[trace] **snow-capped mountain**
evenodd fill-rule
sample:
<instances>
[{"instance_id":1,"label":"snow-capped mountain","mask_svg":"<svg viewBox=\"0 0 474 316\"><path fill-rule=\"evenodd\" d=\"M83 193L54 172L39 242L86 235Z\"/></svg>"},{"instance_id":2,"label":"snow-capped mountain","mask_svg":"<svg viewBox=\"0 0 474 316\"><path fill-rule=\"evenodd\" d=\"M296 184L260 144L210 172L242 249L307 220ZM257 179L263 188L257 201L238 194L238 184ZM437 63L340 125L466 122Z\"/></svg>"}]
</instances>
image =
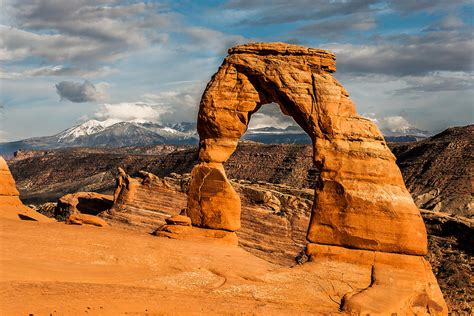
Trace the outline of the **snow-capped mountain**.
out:
<instances>
[{"instance_id":1,"label":"snow-capped mountain","mask_svg":"<svg viewBox=\"0 0 474 316\"><path fill-rule=\"evenodd\" d=\"M144 146L160 144L198 144L198 139L195 123L184 123L164 125L142 120L124 121L110 119L103 121L93 119L51 136L33 138L12 142L0 144L0 154L6 155L10 155L15 151L19 149L53 149L71 147L112 147L135 146Z\"/></svg>"},{"instance_id":2,"label":"snow-capped mountain","mask_svg":"<svg viewBox=\"0 0 474 316\"><path fill-rule=\"evenodd\" d=\"M144 146L160 144L197 144L199 140L196 128L196 123L184 122L173 124L160 124L144 120L122 121L110 119L102 121L93 119L73 127L52 136L38 137L12 142L0 144L0 154L10 156L19 149L53 149L71 147L112 147L135 146ZM298 126L289 126L286 128L266 127L250 129L243 135L242 139L258 142L279 144L283 143L310 144L312 139ZM414 141L429 136L427 132L411 127L407 129L382 130L387 141Z\"/></svg>"},{"instance_id":3,"label":"snow-capped mountain","mask_svg":"<svg viewBox=\"0 0 474 316\"><path fill-rule=\"evenodd\" d=\"M382 128L381 130L382 134L386 137L394 137L407 136L420 137L425 138L430 136L430 133L426 131L413 127L403 127L399 128L391 128L393 129L386 128Z\"/></svg>"}]
</instances>

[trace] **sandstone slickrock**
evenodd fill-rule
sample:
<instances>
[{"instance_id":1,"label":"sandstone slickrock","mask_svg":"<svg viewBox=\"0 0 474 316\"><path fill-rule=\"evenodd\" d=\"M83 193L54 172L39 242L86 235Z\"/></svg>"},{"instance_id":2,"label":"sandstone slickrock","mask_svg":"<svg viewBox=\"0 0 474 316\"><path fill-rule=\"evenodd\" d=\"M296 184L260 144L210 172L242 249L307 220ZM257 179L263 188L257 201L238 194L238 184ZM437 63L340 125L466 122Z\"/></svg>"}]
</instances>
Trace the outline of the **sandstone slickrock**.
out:
<instances>
[{"instance_id":1,"label":"sandstone slickrock","mask_svg":"<svg viewBox=\"0 0 474 316\"><path fill-rule=\"evenodd\" d=\"M387 253L372 251L348 249L343 247L309 244L307 252L310 256L310 261L329 261L345 262L351 265L351 269L355 269L367 279L367 287L362 290L347 293L342 300L341 309L352 314L359 315L437 315L447 313L447 307L432 271L430 265L423 257L410 255ZM347 274L354 273L353 271L342 271Z\"/></svg>"},{"instance_id":2,"label":"sandstone slickrock","mask_svg":"<svg viewBox=\"0 0 474 316\"><path fill-rule=\"evenodd\" d=\"M44 222L54 222L54 220L43 215L24 205L19 198L19 193L16 187L15 181L11 173L5 160L0 155L0 215L2 218L6 218L18 220L28 220Z\"/></svg>"},{"instance_id":3,"label":"sandstone slickrock","mask_svg":"<svg viewBox=\"0 0 474 316\"><path fill-rule=\"evenodd\" d=\"M234 246L238 246L238 241L236 233L222 230L209 229L196 227L185 225L165 225L154 232L153 234L160 237L164 237L173 239L193 241L199 241L209 243L215 243Z\"/></svg>"},{"instance_id":4,"label":"sandstone slickrock","mask_svg":"<svg viewBox=\"0 0 474 316\"><path fill-rule=\"evenodd\" d=\"M242 211L241 215L242 227L237 233L240 246L255 255L275 264L287 266L295 265L295 257L306 256L300 252L308 245L305 239L311 211L311 207L315 191L308 189L298 189L285 185L260 182L254 183L244 180L230 180L231 184L239 195L242 203ZM454 216L449 216L442 213L422 210L430 235L430 252L425 258L429 260L435 272L451 311L459 313L470 313L473 294L468 282L471 273L469 268L469 264L473 247L472 232L473 225L469 220ZM129 208L127 216L133 217L137 216L141 220L123 221L114 220L111 214L106 219L114 224L113 225L148 233L167 222L176 223L181 221L174 222L175 215L182 207L182 201L174 204L167 204L174 200L172 196L177 196L176 201L180 201L189 181L189 175L173 175L154 183L164 185L165 181L168 188L172 188L173 192L168 192L168 198L162 201L170 212L167 217L162 215L159 221L153 214L162 212L157 199L154 210L149 209L149 213L142 213ZM155 199L160 196L152 193L163 189L156 188L146 192L151 195L141 195L144 200ZM335 274L335 268L339 263L333 261L327 263ZM182 228L179 235L175 233L168 236L186 238ZM344 274L344 282L350 279L349 274ZM361 275L353 274L352 282ZM201 239L209 243L211 238ZM323 273L312 269L311 273ZM142 225L148 220L151 225ZM341 263L346 268L351 265ZM142 173L137 180L141 182ZM264 198L272 195L270 200ZM365 283L361 288L367 288ZM136 206L141 202L135 201ZM120 218L124 215L116 214ZM180 228L174 228L175 232Z\"/></svg>"},{"instance_id":5,"label":"sandstone slickrock","mask_svg":"<svg viewBox=\"0 0 474 316\"><path fill-rule=\"evenodd\" d=\"M306 244L305 238L310 215L313 196L313 190L307 189L298 189L286 186L267 183L256 184L245 181L230 181L233 188L239 195L242 203L242 211L241 215L242 227L236 232L241 246L252 253L271 262L284 265L294 265L294 257L303 250ZM186 216L178 215L186 206L186 192L189 185L190 178L189 174L181 175L173 174L168 177L160 178L149 173L142 172L135 178L123 173L117 182L119 192L111 210L101 213L100 217L117 226L149 233L166 224L182 225L190 219ZM127 183L134 183L135 185L127 189ZM131 197L130 190L134 192L141 192ZM143 178L154 179L149 182Z\"/></svg>"},{"instance_id":6,"label":"sandstone slickrock","mask_svg":"<svg viewBox=\"0 0 474 316\"><path fill-rule=\"evenodd\" d=\"M321 171L317 185L312 217L308 232L308 240L317 243L344 246L353 248L410 254L423 255L427 252L426 230L419 212L405 186L399 169L379 130L373 122L357 115L354 106L347 92L332 75L335 70L335 55L327 51L280 43L254 43L231 48L222 65L207 86L202 97L198 117L198 129L200 140L199 164L195 167L190 187L187 212L196 226L229 230L238 230L237 209L228 210L224 198L235 199L233 191L225 192L224 187L228 187L224 173L218 172L223 161L227 160L235 149L237 142L245 132L252 114L268 103L276 102L285 114L290 115L312 137L314 148L314 163ZM213 165L213 174L219 174L219 195L212 201L216 188L207 184L206 178L202 176L203 163Z\"/></svg>"}]
</instances>

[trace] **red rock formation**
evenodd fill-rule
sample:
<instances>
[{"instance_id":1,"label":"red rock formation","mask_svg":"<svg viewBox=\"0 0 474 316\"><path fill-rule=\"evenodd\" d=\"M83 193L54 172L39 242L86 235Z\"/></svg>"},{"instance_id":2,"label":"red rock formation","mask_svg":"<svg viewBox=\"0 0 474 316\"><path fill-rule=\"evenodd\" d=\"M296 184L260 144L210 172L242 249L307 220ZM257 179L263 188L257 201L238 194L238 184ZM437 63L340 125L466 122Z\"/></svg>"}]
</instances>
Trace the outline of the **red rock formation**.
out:
<instances>
[{"instance_id":1,"label":"red rock formation","mask_svg":"<svg viewBox=\"0 0 474 316\"><path fill-rule=\"evenodd\" d=\"M90 225L94 226L103 227L108 226L107 222L100 218L96 216L88 214L71 214L67 220L66 219L66 224L79 225Z\"/></svg>"},{"instance_id":2,"label":"red rock formation","mask_svg":"<svg viewBox=\"0 0 474 316\"><path fill-rule=\"evenodd\" d=\"M181 186L180 181L172 181L168 178L162 179L148 172L140 172L139 177L133 178L120 169L116 188L114 194L114 202L111 209L101 214L102 217L114 223L119 225L123 224L150 232L161 226L170 215L178 215L180 211L186 207L186 197L185 188ZM182 181L184 187L187 185L187 181Z\"/></svg>"},{"instance_id":3,"label":"red rock formation","mask_svg":"<svg viewBox=\"0 0 474 316\"><path fill-rule=\"evenodd\" d=\"M55 216L62 216L67 218L71 214L75 214L80 213L85 214L96 215L111 208L113 204L113 196L101 194L93 192L76 192L78 193L68 194L60 198L57 205L55 212Z\"/></svg>"},{"instance_id":4,"label":"red rock formation","mask_svg":"<svg viewBox=\"0 0 474 316\"><path fill-rule=\"evenodd\" d=\"M306 131L313 141L314 164L321 172L315 188L315 197L307 238L311 242L306 253L317 260L322 255L340 262L347 262L353 267L361 264L377 271L369 289L347 296L341 308L346 312L387 314L396 313L403 314L412 313L447 314L447 308L429 265L421 256L427 254L427 241L426 230L419 211L404 184L401 173L379 130L372 121L358 116L346 90L332 75L335 70L335 55L327 51L280 43L256 43L231 48L222 65L207 86L202 97L198 117L198 130L200 137L199 163L193 169L188 198L187 214L197 227L234 231L240 228L240 202L237 194L227 179L222 165L236 149L238 141L245 132L252 114L268 103L276 102L284 114L291 116ZM395 276L396 281L392 282L391 276Z\"/></svg>"},{"instance_id":5,"label":"red rock formation","mask_svg":"<svg viewBox=\"0 0 474 316\"><path fill-rule=\"evenodd\" d=\"M252 114L266 103L277 102L284 113L291 116L312 138L314 146L314 162L321 170L308 237L311 242L362 249L422 255L427 251L426 231L419 212L405 186L399 169L379 130L373 122L357 115L353 104L344 88L331 74L335 71L335 55L327 51L279 43L257 43L232 48L221 66L208 85L203 95L198 116L198 131L201 139L199 158L201 162L195 167L188 200L188 214L196 226L234 231L239 228L238 204L234 203L230 211L224 197L235 200L236 196L222 171L221 163L228 159L235 149L239 139L246 130ZM214 175L207 180L206 174Z\"/></svg>"},{"instance_id":6,"label":"red rock formation","mask_svg":"<svg viewBox=\"0 0 474 316\"><path fill-rule=\"evenodd\" d=\"M5 160L0 155L0 217L5 218L19 220L30 220L44 222L52 222L55 221L39 213L24 205L19 198L19 193L16 187L14 178L11 174Z\"/></svg>"}]
</instances>

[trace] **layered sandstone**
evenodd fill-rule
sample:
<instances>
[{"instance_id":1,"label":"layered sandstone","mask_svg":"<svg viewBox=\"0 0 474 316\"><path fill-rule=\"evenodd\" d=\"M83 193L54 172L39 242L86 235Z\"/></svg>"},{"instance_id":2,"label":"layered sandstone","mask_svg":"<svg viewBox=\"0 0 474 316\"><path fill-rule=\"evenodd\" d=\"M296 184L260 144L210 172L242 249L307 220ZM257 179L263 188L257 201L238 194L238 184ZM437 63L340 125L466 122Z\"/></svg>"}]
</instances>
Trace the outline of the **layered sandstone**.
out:
<instances>
[{"instance_id":1,"label":"layered sandstone","mask_svg":"<svg viewBox=\"0 0 474 316\"><path fill-rule=\"evenodd\" d=\"M165 219L173 215L179 214L181 210L186 207L186 190L187 182L185 179L171 182L171 178L160 178L148 172L140 172L136 178L126 174L123 169L119 169L119 175L116 182L116 186L114 194L114 201L112 207L105 212L101 213L102 217L118 225L124 224L147 232L151 232L165 223Z\"/></svg>"},{"instance_id":2,"label":"layered sandstone","mask_svg":"<svg viewBox=\"0 0 474 316\"><path fill-rule=\"evenodd\" d=\"M187 212L196 226L234 231L239 228L238 209L227 211L227 207L219 207L223 196L234 199L235 195L221 170L221 164L228 159L236 148L239 139L245 132L252 114L268 103L276 102L284 113L291 116L312 137L314 148L314 163L320 171L320 176L315 188L316 192L312 218L308 230L308 240L316 243L379 251L423 255L427 252L426 231L418 210L405 186L399 169L379 130L373 122L357 115L354 106L347 92L332 75L335 70L335 55L327 51L280 43L257 43L232 48L219 69L207 86L201 101L198 117L198 129L200 140L199 164L195 167L190 187ZM204 164L208 174L220 174L218 181L201 176ZM219 194L213 195L216 187L220 188Z\"/></svg>"},{"instance_id":3,"label":"layered sandstone","mask_svg":"<svg viewBox=\"0 0 474 316\"><path fill-rule=\"evenodd\" d=\"M53 220L43 215L24 205L19 198L19 193L16 187L14 179L5 160L0 155L0 217L18 220L28 220L46 222L52 222Z\"/></svg>"},{"instance_id":4,"label":"layered sandstone","mask_svg":"<svg viewBox=\"0 0 474 316\"><path fill-rule=\"evenodd\" d=\"M247 129L251 115L268 103L277 103L284 114L291 116L313 140L313 162L320 172L315 188L315 196L307 237L309 243L306 254L320 264L326 257L336 262L363 266L373 272L367 289L346 293L340 308L345 311L357 314L447 314L447 308L429 264L421 256L427 254L427 241L426 230L419 211L404 184L401 173L379 130L373 122L357 115L355 108L347 92L331 74L335 71L335 55L327 51L280 43L258 43L233 47L202 95L198 117L199 149L199 162L192 171L186 213L196 227L234 231L239 230L241 207L239 197L226 177L222 163L226 161L236 149L239 140ZM270 201L270 197L262 197L262 201Z\"/></svg>"}]
</instances>

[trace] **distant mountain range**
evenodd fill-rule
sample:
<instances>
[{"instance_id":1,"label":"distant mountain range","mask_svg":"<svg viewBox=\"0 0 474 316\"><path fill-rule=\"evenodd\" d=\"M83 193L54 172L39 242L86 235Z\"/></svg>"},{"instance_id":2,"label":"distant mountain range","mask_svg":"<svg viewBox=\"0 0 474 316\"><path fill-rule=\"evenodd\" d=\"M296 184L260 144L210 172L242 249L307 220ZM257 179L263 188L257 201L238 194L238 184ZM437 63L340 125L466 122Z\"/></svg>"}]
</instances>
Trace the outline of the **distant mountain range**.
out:
<instances>
[{"instance_id":1,"label":"distant mountain range","mask_svg":"<svg viewBox=\"0 0 474 316\"><path fill-rule=\"evenodd\" d=\"M0 154L9 157L19 149L31 149L40 150L73 147L113 147L136 146L145 146L161 144L173 144L177 145L188 144L197 144L199 139L196 128L196 123L185 122L173 124L161 124L140 120L129 121L125 122L111 119L100 121L93 119L51 136L37 137L11 142L0 143ZM290 126L284 129L272 127L249 129L242 139L258 142L279 144L286 143L303 144L312 143L309 137L299 126ZM427 137L427 132L411 128L402 130L389 130L383 131L387 141L412 141Z\"/></svg>"}]
</instances>

